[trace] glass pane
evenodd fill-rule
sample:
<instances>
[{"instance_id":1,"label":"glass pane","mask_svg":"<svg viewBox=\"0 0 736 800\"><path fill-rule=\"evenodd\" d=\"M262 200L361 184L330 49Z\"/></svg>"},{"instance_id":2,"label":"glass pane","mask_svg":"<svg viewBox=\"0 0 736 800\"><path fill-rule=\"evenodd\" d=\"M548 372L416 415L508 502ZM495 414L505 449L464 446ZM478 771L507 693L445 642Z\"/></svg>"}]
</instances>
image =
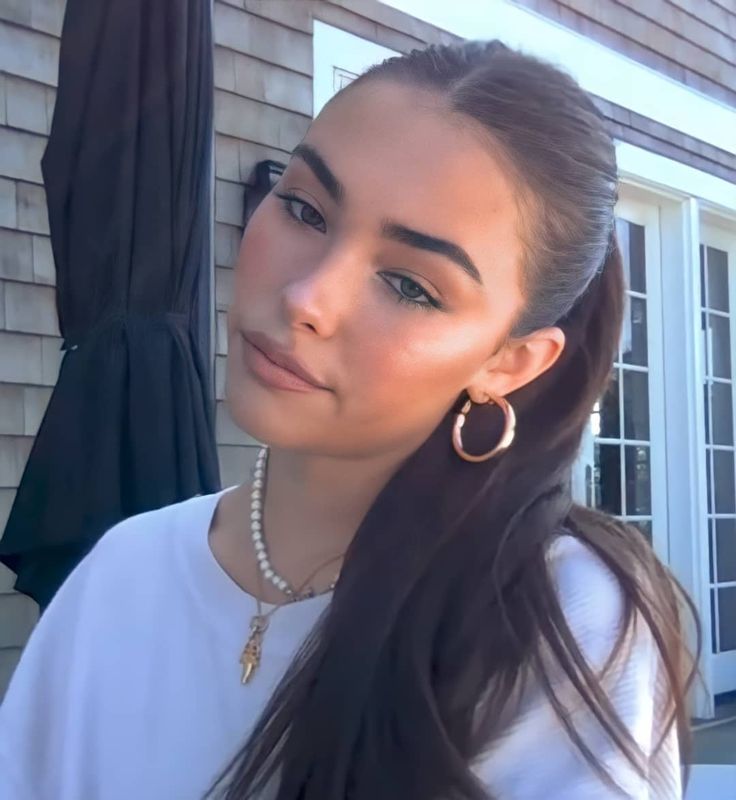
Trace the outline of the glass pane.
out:
<instances>
[{"instance_id":1,"label":"glass pane","mask_svg":"<svg viewBox=\"0 0 736 800\"><path fill-rule=\"evenodd\" d=\"M707 489L707 507L708 513L713 513L712 502L713 495L712 488L712 470L711 457L712 453L709 449L706 453L706 467Z\"/></svg>"},{"instance_id":2,"label":"glass pane","mask_svg":"<svg viewBox=\"0 0 736 800\"><path fill-rule=\"evenodd\" d=\"M719 519L715 521L716 529L717 578L719 582L727 582L736 581L736 519Z\"/></svg>"},{"instance_id":3,"label":"glass pane","mask_svg":"<svg viewBox=\"0 0 736 800\"><path fill-rule=\"evenodd\" d=\"M736 512L736 502L734 482L734 459L733 452L727 451L713 450L714 491L715 513L720 514Z\"/></svg>"},{"instance_id":4,"label":"glass pane","mask_svg":"<svg viewBox=\"0 0 736 800\"><path fill-rule=\"evenodd\" d=\"M699 247L700 271L701 293L701 306L705 308L707 304L706 297L706 282L705 275L704 252L704 247L701 243Z\"/></svg>"},{"instance_id":5,"label":"glass pane","mask_svg":"<svg viewBox=\"0 0 736 800\"><path fill-rule=\"evenodd\" d=\"M734 444L733 427L732 388L730 384L713 383L710 388L711 393L713 425L712 442L716 444L729 445Z\"/></svg>"},{"instance_id":6,"label":"glass pane","mask_svg":"<svg viewBox=\"0 0 736 800\"><path fill-rule=\"evenodd\" d=\"M711 315L708 315L708 321L710 328L710 332L712 363L712 374L714 377L731 378L731 363L730 326L728 318Z\"/></svg>"},{"instance_id":7,"label":"glass pane","mask_svg":"<svg viewBox=\"0 0 736 800\"><path fill-rule=\"evenodd\" d=\"M709 386L707 383L703 385L704 399L704 412L705 434L705 442L708 444L713 443L711 442L710 419L710 397Z\"/></svg>"},{"instance_id":8,"label":"glass pane","mask_svg":"<svg viewBox=\"0 0 736 800\"><path fill-rule=\"evenodd\" d=\"M639 530L647 541L652 542L652 520L638 520L629 522L630 525L634 527L639 529Z\"/></svg>"},{"instance_id":9,"label":"glass pane","mask_svg":"<svg viewBox=\"0 0 736 800\"><path fill-rule=\"evenodd\" d=\"M629 223L629 248L631 289L638 292L645 293L646 289L645 246L645 228L637 224Z\"/></svg>"},{"instance_id":10,"label":"glass pane","mask_svg":"<svg viewBox=\"0 0 736 800\"><path fill-rule=\"evenodd\" d=\"M648 377L647 373L624 370L623 396L624 410L624 422L625 438L637 440L649 440L649 412Z\"/></svg>"},{"instance_id":11,"label":"glass pane","mask_svg":"<svg viewBox=\"0 0 736 800\"><path fill-rule=\"evenodd\" d=\"M719 652L723 652L736 650L736 587L727 587L718 589L719 637Z\"/></svg>"},{"instance_id":12,"label":"glass pane","mask_svg":"<svg viewBox=\"0 0 736 800\"><path fill-rule=\"evenodd\" d=\"M615 220L616 234L622 258L622 263L625 281L625 285L627 289L631 288L630 265L630 257L629 224L626 220L617 217Z\"/></svg>"},{"instance_id":13,"label":"glass pane","mask_svg":"<svg viewBox=\"0 0 736 800\"><path fill-rule=\"evenodd\" d=\"M627 363L643 366L647 366L647 329L646 300L634 297L628 297L628 313L624 322L624 331L622 345L622 352L623 360Z\"/></svg>"},{"instance_id":14,"label":"glass pane","mask_svg":"<svg viewBox=\"0 0 736 800\"><path fill-rule=\"evenodd\" d=\"M708 298L708 308L724 311L729 311L728 270L727 253L708 246L707 254Z\"/></svg>"},{"instance_id":15,"label":"glass pane","mask_svg":"<svg viewBox=\"0 0 736 800\"><path fill-rule=\"evenodd\" d=\"M626 514L631 516L646 515L651 514L650 469L650 452L649 447L639 446L625 446L625 455L626 497Z\"/></svg>"},{"instance_id":16,"label":"glass pane","mask_svg":"<svg viewBox=\"0 0 736 800\"><path fill-rule=\"evenodd\" d=\"M595 444L595 472L594 479L595 485L596 507L614 515L621 515L621 480L620 457L620 445Z\"/></svg>"},{"instance_id":17,"label":"glass pane","mask_svg":"<svg viewBox=\"0 0 736 800\"><path fill-rule=\"evenodd\" d=\"M600 431L599 435L603 438L620 438L619 401L619 372L617 369L614 373L608 390L601 400L600 405Z\"/></svg>"},{"instance_id":18,"label":"glass pane","mask_svg":"<svg viewBox=\"0 0 736 800\"><path fill-rule=\"evenodd\" d=\"M715 592L711 588L710 594L711 622L712 651L712 653L718 653L717 642L717 634L715 616Z\"/></svg>"},{"instance_id":19,"label":"glass pane","mask_svg":"<svg viewBox=\"0 0 736 800\"><path fill-rule=\"evenodd\" d=\"M715 522L712 518L708 521L709 543L709 579L710 583L715 583L714 563L715 559L715 550L714 527Z\"/></svg>"},{"instance_id":20,"label":"glass pane","mask_svg":"<svg viewBox=\"0 0 736 800\"><path fill-rule=\"evenodd\" d=\"M701 355L702 357L706 375L711 375L710 370L710 364L711 356L709 347L707 346L708 338L708 329L707 316L704 312L701 316Z\"/></svg>"}]
</instances>

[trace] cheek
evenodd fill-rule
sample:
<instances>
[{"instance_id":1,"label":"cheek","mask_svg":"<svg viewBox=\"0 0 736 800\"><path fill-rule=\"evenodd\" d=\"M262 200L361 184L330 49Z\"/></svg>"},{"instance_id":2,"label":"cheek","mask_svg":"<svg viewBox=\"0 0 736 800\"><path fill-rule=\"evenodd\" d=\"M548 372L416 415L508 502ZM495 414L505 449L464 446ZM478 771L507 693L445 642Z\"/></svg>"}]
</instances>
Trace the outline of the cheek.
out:
<instances>
[{"instance_id":1,"label":"cheek","mask_svg":"<svg viewBox=\"0 0 736 800\"><path fill-rule=\"evenodd\" d=\"M277 211L273 206L273 198L266 196L248 223L241 241L235 272L235 297L241 303L246 297L253 298L253 292L273 284L280 273L279 265L290 261L290 238L282 223L276 217Z\"/></svg>"},{"instance_id":2,"label":"cheek","mask_svg":"<svg viewBox=\"0 0 736 800\"><path fill-rule=\"evenodd\" d=\"M493 351L493 345L500 334L486 319L462 323L449 316L444 316L440 319L408 321L389 330L385 327L377 329L354 350L353 371L360 374L361 391L374 400L381 397L392 398L400 403L409 398L434 397L440 405L459 394ZM402 313L420 315L425 312L409 312L402 309ZM427 312L429 318L435 312Z\"/></svg>"}]
</instances>

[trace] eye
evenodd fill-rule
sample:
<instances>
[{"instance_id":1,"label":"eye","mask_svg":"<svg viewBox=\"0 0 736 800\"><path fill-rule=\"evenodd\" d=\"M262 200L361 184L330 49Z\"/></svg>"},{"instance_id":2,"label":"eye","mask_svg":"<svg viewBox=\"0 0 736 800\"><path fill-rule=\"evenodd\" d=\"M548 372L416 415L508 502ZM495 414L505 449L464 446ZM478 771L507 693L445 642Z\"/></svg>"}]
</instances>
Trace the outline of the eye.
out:
<instances>
[{"instance_id":1,"label":"eye","mask_svg":"<svg viewBox=\"0 0 736 800\"><path fill-rule=\"evenodd\" d=\"M427 310L444 308L439 300L430 295L420 284L405 275L393 273L384 273L380 276L390 287L397 302L407 304L412 307ZM276 195L281 201L280 205L290 221L302 226L306 226L326 233L325 221L321 214L311 205L293 194L285 193ZM294 212L294 203L302 207L300 212ZM424 302L420 298L425 298Z\"/></svg>"},{"instance_id":2,"label":"eye","mask_svg":"<svg viewBox=\"0 0 736 800\"><path fill-rule=\"evenodd\" d=\"M311 205L292 194L277 194L276 196L281 199L281 205L290 220L295 222L300 225L306 225L322 232L326 232L324 225L324 219L320 213ZM301 207L301 211L295 213L293 204L299 204Z\"/></svg>"},{"instance_id":3,"label":"eye","mask_svg":"<svg viewBox=\"0 0 736 800\"><path fill-rule=\"evenodd\" d=\"M391 287L396 299L400 303L405 303L416 308L420 308L425 310L442 309L443 307L439 300L432 296L418 283L405 275L393 273L384 273L380 275L384 281ZM425 298L424 302L420 298Z\"/></svg>"}]
</instances>

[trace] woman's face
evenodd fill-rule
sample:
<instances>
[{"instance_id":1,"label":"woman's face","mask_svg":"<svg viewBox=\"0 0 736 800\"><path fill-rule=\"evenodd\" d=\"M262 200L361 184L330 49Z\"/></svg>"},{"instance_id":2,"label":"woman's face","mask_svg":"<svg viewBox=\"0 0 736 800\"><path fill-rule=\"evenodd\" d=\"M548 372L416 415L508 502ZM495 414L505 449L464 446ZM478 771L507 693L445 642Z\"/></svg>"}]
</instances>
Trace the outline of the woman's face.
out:
<instances>
[{"instance_id":1,"label":"woman's face","mask_svg":"<svg viewBox=\"0 0 736 800\"><path fill-rule=\"evenodd\" d=\"M504 395L530 380L553 362L562 346L560 331L544 332L514 344L503 344L523 305L520 265L522 252L514 187L500 165L468 123L450 115L432 93L382 81L358 85L334 99L315 119L279 181L253 214L244 233L235 274L235 292L228 316L227 400L233 420L259 440L280 447L329 455L364 456L392 450L411 452L430 434L464 389L479 403L491 393ZM273 348L298 360L320 386L299 382L267 359L261 351Z\"/></svg>"}]
</instances>

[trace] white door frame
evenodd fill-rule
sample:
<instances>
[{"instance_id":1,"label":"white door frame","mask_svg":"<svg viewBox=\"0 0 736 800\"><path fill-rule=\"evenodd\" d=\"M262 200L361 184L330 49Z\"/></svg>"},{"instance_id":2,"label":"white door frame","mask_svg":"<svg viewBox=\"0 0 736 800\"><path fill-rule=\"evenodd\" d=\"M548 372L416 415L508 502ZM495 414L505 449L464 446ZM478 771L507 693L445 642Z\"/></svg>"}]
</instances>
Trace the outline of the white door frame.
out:
<instances>
[{"instance_id":1,"label":"white door frame","mask_svg":"<svg viewBox=\"0 0 736 800\"><path fill-rule=\"evenodd\" d=\"M736 385L736 232L730 233L723 229L707 224L701 224L700 239L701 244L725 251L728 255L731 359L732 363L732 397L733 429L736 434L736 393L733 389ZM722 653L711 654L711 669L713 694L736 691L736 649ZM705 609L701 609L701 616L711 624L710 615L715 611L715 624L718 620L718 608L711 608L710 599L707 608L707 617L702 613ZM711 587L709 565L706 561L704 579ZM728 582L728 586L736 586L736 581ZM714 560L715 571L715 554L711 550L710 555ZM706 526L705 533L709 537L709 530ZM703 380L706 373L703 369ZM722 587L723 583L716 584Z\"/></svg>"},{"instance_id":2,"label":"white door frame","mask_svg":"<svg viewBox=\"0 0 736 800\"><path fill-rule=\"evenodd\" d=\"M696 606L700 617L702 638L699 668L702 679L696 682L691 693L692 716L709 719L714 713L710 626L707 518L706 460L702 380L704 367L701 349L701 323L699 254L701 209L699 199L687 198L682 200L662 200L660 207L663 268L662 275L663 323L667 334L664 340L665 376L665 408L667 435L666 449L670 530L669 566ZM688 626L690 647L694 651L696 638L694 626Z\"/></svg>"},{"instance_id":3,"label":"white door frame","mask_svg":"<svg viewBox=\"0 0 736 800\"><path fill-rule=\"evenodd\" d=\"M667 564L669 559L669 533L667 499L666 433L665 427L664 394L663 329L662 319L660 229L659 208L656 204L636 198L624 185L620 190L620 198L615 211L617 217L645 227L645 250L648 365L650 468L652 532L652 545L658 557ZM590 425L584 436L580 456L574 470L573 489L575 500L585 504L591 496L590 480L594 454L594 437ZM622 428L619 439L624 440L624 432ZM622 476L622 492L626 491ZM622 417L619 424L625 425Z\"/></svg>"}]
</instances>

